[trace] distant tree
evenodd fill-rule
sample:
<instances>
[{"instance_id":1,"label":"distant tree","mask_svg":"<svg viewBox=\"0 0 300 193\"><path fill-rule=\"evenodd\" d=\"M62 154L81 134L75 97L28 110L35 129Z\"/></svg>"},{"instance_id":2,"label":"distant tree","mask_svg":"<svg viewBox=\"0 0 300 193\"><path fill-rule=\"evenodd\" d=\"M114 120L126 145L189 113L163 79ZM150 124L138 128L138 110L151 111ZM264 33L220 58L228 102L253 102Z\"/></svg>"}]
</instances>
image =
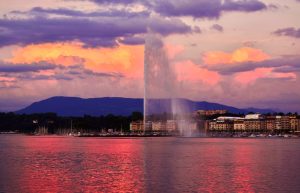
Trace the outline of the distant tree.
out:
<instances>
[{"instance_id":1,"label":"distant tree","mask_svg":"<svg viewBox=\"0 0 300 193\"><path fill-rule=\"evenodd\" d=\"M132 112L131 117L130 117L132 121L143 120L143 114L140 112Z\"/></svg>"}]
</instances>

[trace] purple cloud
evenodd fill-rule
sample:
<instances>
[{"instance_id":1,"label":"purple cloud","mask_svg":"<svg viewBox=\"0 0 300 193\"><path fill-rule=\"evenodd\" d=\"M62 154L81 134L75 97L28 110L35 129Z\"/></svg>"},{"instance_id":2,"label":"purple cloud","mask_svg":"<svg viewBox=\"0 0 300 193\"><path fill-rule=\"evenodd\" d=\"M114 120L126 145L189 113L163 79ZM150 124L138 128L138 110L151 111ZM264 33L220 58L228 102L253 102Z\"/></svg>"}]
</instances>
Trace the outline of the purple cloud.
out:
<instances>
[{"instance_id":1,"label":"purple cloud","mask_svg":"<svg viewBox=\"0 0 300 193\"><path fill-rule=\"evenodd\" d=\"M78 40L83 42L88 46L116 46L117 44L116 40L121 37L131 37L135 35L145 34L149 28L151 30L164 36L172 34L182 34L191 33L192 31L191 27L187 25L180 20L175 18L167 19L156 17L139 17L135 18L111 17L102 17L96 20L85 18L55 18L35 17L37 18L23 19L0 19L0 46L19 44L25 44L64 41L71 41Z\"/></svg>"},{"instance_id":2,"label":"purple cloud","mask_svg":"<svg viewBox=\"0 0 300 193\"><path fill-rule=\"evenodd\" d=\"M129 17L127 18L134 17L149 17L150 13L149 11L132 12L128 10L124 9L110 9L105 11L85 12L65 8L61 8L51 9L50 8L46 9L41 7L35 7L28 11L12 11L9 13L14 14L26 14L30 15L41 16L46 15L44 16L53 15L60 15L74 17Z\"/></svg>"},{"instance_id":3,"label":"purple cloud","mask_svg":"<svg viewBox=\"0 0 300 193\"><path fill-rule=\"evenodd\" d=\"M71 66L64 68L68 71L64 71L62 74L74 75L80 77L93 76L98 77L115 78L122 78L125 76L121 73L115 72L95 72L91 70L85 68L84 65L73 65L75 66Z\"/></svg>"},{"instance_id":4,"label":"purple cloud","mask_svg":"<svg viewBox=\"0 0 300 193\"><path fill-rule=\"evenodd\" d=\"M300 28L298 29L291 27L287 28L285 28L279 29L273 32L275 35L282 36L287 36L296 38L300 38Z\"/></svg>"},{"instance_id":5,"label":"purple cloud","mask_svg":"<svg viewBox=\"0 0 300 193\"><path fill-rule=\"evenodd\" d=\"M111 1L107 0L89 0L95 2L102 5L105 4L121 4L126 6L129 5L133 5L138 4L142 5L148 9L153 10L161 15L168 16L191 16L195 18L219 18L223 11L237 11L250 12L262 10L267 9L267 5L258 0L224 0L226 1L218 0L184 0L186 1L178 0L166 0L162 1L158 0L124 0L126 1L119 0L115 0Z\"/></svg>"},{"instance_id":6,"label":"purple cloud","mask_svg":"<svg viewBox=\"0 0 300 193\"><path fill-rule=\"evenodd\" d=\"M88 77L107 78L123 78L124 76L123 74L115 72L95 72L91 70L87 69L82 65L64 66L46 63L40 62L42 63L22 64L18 64L0 63L0 77L14 78L14 83L16 79L19 80L64 80L69 81L77 78L84 79ZM43 70L50 70L55 73L52 75L47 75L38 73Z\"/></svg>"},{"instance_id":7,"label":"purple cloud","mask_svg":"<svg viewBox=\"0 0 300 193\"><path fill-rule=\"evenodd\" d=\"M139 2L139 0L90 0L93 2L100 4L122 4L126 5L134 3Z\"/></svg>"},{"instance_id":8,"label":"purple cloud","mask_svg":"<svg viewBox=\"0 0 300 193\"><path fill-rule=\"evenodd\" d=\"M227 11L239 11L250 12L262 10L267 8L267 6L263 3L257 0L225 0L223 5L222 6L222 10Z\"/></svg>"},{"instance_id":9,"label":"purple cloud","mask_svg":"<svg viewBox=\"0 0 300 193\"><path fill-rule=\"evenodd\" d=\"M164 36L166 36L172 33L173 32L175 32L179 34L184 34L193 32L191 27L184 24L181 20L174 18L169 19L165 19L158 17L157 17L150 20L149 21L148 25L151 31L158 33Z\"/></svg>"},{"instance_id":10,"label":"purple cloud","mask_svg":"<svg viewBox=\"0 0 300 193\"><path fill-rule=\"evenodd\" d=\"M298 66L282 66L274 69L273 71L276 72L284 73L295 72L300 72L300 62Z\"/></svg>"},{"instance_id":11,"label":"purple cloud","mask_svg":"<svg viewBox=\"0 0 300 193\"><path fill-rule=\"evenodd\" d=\"M220 0L196 0L198 1L190 0L183 1L177 0L172 0L158 1L159 0L150 3L150 7L155 11L160 14L166 16L191 16L195 18L219 18L222 12L231 11L237 11L250 12L262 10L266 9L267 7L266 5L258 0L225 0L224 2Z\"/></svg>"},{"instance_id":12,"label":"purple cloud","mask_svg":"<svg viewBox=\"0 0 300 193\"><path fill-rule=\"evenodd\" d=\"M266 60L259 62L246 62L229 65L225 65L221 64L217 65L209 65L205 66L206 68L210 70L219 72L221 74L226 75L230 75L236 73L242 72L255 70L256 68L260 68L264 67L268 68L274 67L275 69L284 67L286 68L293 69L297 68L297 70L300 66L300 56L285 56L283 57L274 59ZM283 72L285 71L280 71Z\"/></svg>"},{"instance_id":13,"label":"purple cloud","mask_svg":"<svg viewBox=\"0 0 300 193\"><path fill-rule=\"evenodd\" d=\"M31 73L27 73L25 74L21 74L14 76L16 78L20 80L39 81L37 80L60 80L69 81L73 80L73 78L65 74L46 75L40 74Z\"/></svg>"},{"instance_id":14,"label":"purple cloud","mask_svg":"<svg viewBox=\"0 0 300 193\"><path fill-rule=\"evenodd\" d=\"M141 37L126 37L124 38L120 39L117 41L123 44L130 45L140 45L145 43L145 39Z\"/></svg>"},{"instance_id":15,"label":"purple cloud","mask_svg":"<svg viewBox=\"0 0 300 193\"><path fill-rule=\"evenodd\" d=\"M12 64L1 62L0 63L0 73L15 73L32 72L38 72L44 70L53 70L60 66L54 65L56 64L43 63L25 64Z\"/></svg>"},{"instance_id":16,"label":"purple cloud","mask_svg":"<svg viewBox=\"0 0 300 193\"><path fill-rule=\"evenodd\" d=\"M167 1L157 1L153 6L153 8L156 12L166 16L192 16L196 18L217 18L220 16L221 8L221 1L219 0L200 0L196 1L192 0L182 1L174 0L176 1L165 0Z\"/></svg>"},{"instance_id":17,"label":"purple cloud","mask_svg":"<svg viewBox=\"0 0 300 193\"><path fill-rule=\"evenodd\" d=\"M223 30L224 30L222 26L218 24L215 24L211 26L211 29L214 30L221 32L223 32Z\"/></svg>"}]
</instances>

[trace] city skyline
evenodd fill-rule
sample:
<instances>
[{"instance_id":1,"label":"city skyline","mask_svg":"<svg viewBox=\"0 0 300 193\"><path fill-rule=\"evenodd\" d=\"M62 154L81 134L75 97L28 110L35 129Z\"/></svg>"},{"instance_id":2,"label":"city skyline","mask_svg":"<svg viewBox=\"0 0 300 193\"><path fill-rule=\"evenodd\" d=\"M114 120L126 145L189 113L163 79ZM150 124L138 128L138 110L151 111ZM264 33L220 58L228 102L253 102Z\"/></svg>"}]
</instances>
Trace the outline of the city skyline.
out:
<instances>
[{"instance_id":1,"label":"city skyline","mask_svg":"<svg viewBox=\"0 0 300 193\"><path fill-rule=\"evenodd\" d=\"M0 111L12 111L20 109L33 102L54 96L77 96L87 98L94 97L115 96L141 98L143 93L144 38L148 30L163 37L168 60L177 73L177 80L182 92L181 97L193 100L215 102L242 108L250 107L279 109L283 111L300 111L300 92L299 88L300 78L300 27L297 20L299 16L300 1L296 0L281 1L277 0L234 0L169 1L159 2L155 0L150 1L128 0L124 1L92 0L60 0L56 1L46 0L42 2L34 0L23 3L19 0L13 0L8 4L0 3L0 82Z\"/></svg>"}]
</instances>

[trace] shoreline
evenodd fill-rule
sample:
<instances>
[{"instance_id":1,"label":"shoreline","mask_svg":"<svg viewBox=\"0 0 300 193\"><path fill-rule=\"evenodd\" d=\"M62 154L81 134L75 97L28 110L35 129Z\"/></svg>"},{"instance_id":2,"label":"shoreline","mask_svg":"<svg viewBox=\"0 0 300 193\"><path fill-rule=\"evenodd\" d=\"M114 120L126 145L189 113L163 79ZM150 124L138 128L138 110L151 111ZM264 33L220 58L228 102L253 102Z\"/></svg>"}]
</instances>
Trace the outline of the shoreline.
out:
<instances>
[{"instance_id":1,"label":"shoreline","mask_svg":"<svg viewBox=\"0 0 300 193\"><path fill-rule=\"evenodd\" d=\"M0 132L0 136L3 135L10 136L19 135L37 137L64 137L85 138L112 138L116 139L121 138L119 139L126 138L171 138L169 137L176 138L201 138L206 139L204 138L227 139L300 139L300 136L296 135L283 135L265 136L259 135L239 136L201 136L197 135L191 136L169 135L90 135L92 134L84 135L60 135L54 134L38 135L34 134L18 133L6 132L2 132L1 134Z\"/></svg>"}]
</instances>

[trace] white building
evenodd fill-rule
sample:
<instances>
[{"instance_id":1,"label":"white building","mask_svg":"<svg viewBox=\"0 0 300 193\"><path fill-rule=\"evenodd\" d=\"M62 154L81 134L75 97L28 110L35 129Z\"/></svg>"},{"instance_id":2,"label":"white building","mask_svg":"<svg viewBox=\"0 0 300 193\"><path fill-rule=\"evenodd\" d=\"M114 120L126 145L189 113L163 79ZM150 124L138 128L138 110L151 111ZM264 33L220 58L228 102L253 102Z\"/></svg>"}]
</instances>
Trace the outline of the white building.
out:
<instances>
[{"instance_id":1,"label":"white building","mask_svg":"<svg viewBox=\"0 0 300 193\"><path fill-rule=\"evenodd\" d=\"M175 120L167 120L166 127L167 131L170 132L175 131L177 129L177 125Z\"/></svg>"},{"instance_id":2,"label":"white building","mask_svg":"<svg viewBox=\"0 0 300 193\"><path fill-rule=\"evenodd\" d=\"M260 119L261 118L261 114L249 114L245 116L245 119Z\"/></svg>"},{"instance_id":3,"label":"white building","mask_svg":"<svg viewBox=\"0 0 300 193\"><path fill-rule=\"evenodd\" d=\"M239 117L233 117L221 116L217 118L217 121L221 121L230 120L234 121L235 120L242 120L245 118Z\"/></svg>"}]
</instances>

